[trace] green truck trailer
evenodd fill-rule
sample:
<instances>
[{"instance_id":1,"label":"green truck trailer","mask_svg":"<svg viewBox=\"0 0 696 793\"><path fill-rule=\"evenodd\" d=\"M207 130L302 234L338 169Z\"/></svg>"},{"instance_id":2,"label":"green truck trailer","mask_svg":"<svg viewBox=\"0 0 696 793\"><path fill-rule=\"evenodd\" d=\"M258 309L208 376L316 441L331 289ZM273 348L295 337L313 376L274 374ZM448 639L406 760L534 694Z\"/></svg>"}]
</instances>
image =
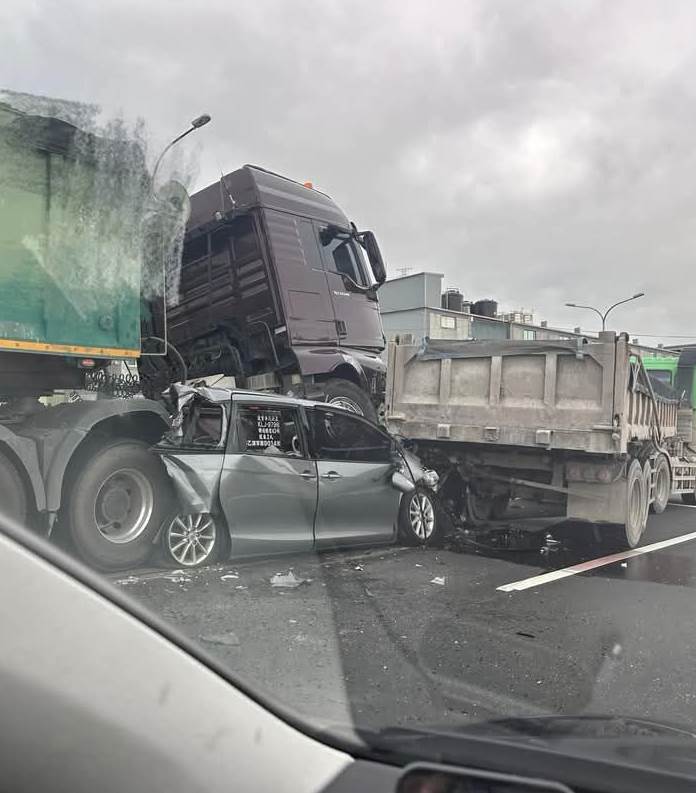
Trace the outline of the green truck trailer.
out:
<instances>
[{"instance_id":1,"label":"green truck trailer","mask_svg":"<svg viewBox=\"0 0 696 793\"><path fill-rule=\"evenodd\" d=\"M185 201L174 202L154 194L142 147L117 125L106 135L92 134L61 118L28 112L7 102L0 104L0 519L33 524L49 533L57 526L69 533L78 551L90 562L108 570L139 563L150 553L166 499L155 496L169 485L165 472L147 449L169 427L169 416L159 403L143 399L82 401L46 407L40 398L61 389L82 389L86 373L101 368L112 359L135 360L141 353L142 308L163 297L165 266L178 251L185 224Z\"/></svg>"}]
</instances>

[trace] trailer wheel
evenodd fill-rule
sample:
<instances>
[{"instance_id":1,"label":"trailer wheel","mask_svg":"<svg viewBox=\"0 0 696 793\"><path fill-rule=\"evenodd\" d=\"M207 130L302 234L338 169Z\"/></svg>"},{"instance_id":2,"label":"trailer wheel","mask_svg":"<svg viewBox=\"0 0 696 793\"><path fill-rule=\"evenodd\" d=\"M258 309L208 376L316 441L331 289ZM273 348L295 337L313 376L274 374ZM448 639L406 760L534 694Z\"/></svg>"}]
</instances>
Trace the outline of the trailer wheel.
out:
<instances>
[{"instance_id":1,"label":"trailer wheel","mask_svg":"<svg viewBox=\"0 0 696 793\"><path fill-rule=\"evenodd\" d=\"M378 418L376 409L365 391L350 381L340 378L333 378L328 381L324 387L325 400L327 404L331 404L362 416L376 423Z\"/></svg>"},{"instance_id":2,"label":"trailer wheel","mask_svg":"<svg viewBox=\"0 0 696 793\"><path fill-rule=\"evenodd\" d=\"M668 503L671 494L672 484L671 472L667 458L663 455L659 455L656 461L654 471L654 478L655 482L654 489L654 500L651 506L651 511L656 514L660 514L664 512Z\"/></svg>"},{"instance_id":3,"label":"trailer wheel","mask_svg":"<svg viewBox=\"0 0 696 793\"><path fill-rule=\"evenodd\" d=\"M27 495L21 478L14 464L0 453L0 519L6 517L26 527L29 512Z\"/></svg>"},{"instance_id":4,"label":"trailer wheel","mask_svg":"<svg viewBox=\"0 0 696 793\"><path fill-rule=\"evenodd\" d=\"M649 499L645 472L639 461L634 459L629 466L626 482L626 505L625 520L623 524L619 524L618 543L623 549L633 549L638 545L646 525Z\"/></svg>"},{"instance_id":5,"label":"trailer wheel","mask_svg":"<svg viewBox=\"0 0 696 793\"><path fill-rule=\"evenodd\" d=\"M119 440L103 446L87 459L73 482L68 502L68 517L71 536L78 552L91 564L103 570L116 570L142 564L153 551L153 541L173 501L171 485L159 459L149 451L146 444L133 440Z\"/></svg>"}]
</instances>

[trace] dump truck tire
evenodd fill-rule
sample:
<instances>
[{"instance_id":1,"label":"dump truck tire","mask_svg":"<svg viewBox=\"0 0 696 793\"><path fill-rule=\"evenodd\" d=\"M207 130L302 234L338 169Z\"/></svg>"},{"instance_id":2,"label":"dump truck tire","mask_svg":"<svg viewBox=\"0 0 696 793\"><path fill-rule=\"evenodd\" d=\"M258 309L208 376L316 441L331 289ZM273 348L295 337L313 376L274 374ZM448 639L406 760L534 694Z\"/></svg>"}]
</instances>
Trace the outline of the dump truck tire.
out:
<instances>
[{"instance_id":1,"label":"dump truck tire","mask_svg":"<svg viewBox=\"0 0 696 793\"><path fill-rule=\"evenodd\" d=\"M626 510L623 524L615 524L617 545L622 550L632 549L638 546L646 525L648 509L649 495L644 468L635 458L630 464L626 478Z\"/></svg>"},{"instance_id":2,"label":"dump truck tire","mask_svg":"<svg viewBox=\"0 0 696 793\"><path fill-rule=\"evenodd\" d=\"M162 523L171 508L174 498L170 482L160 460L149 451L146 444L133 440L118 440L98 448L82 461L82 465L70 488L67 514L70 532L76 550L88 563L102 570L117 570L136 566L145 562L154 550L153 542Z\"/></svg>"},{"instance_id":3,"label":"dump truck tire","mask_svg":"<svg viewBox=\"0 0 696 793\"><path fill-rule=\"evenodd\" d=\"M0 524L5 517L23 526L27 524L29 510L28 505L28 500L23 481L13 462L6 457L0 451Z\"/></svg>"},{"instance_id":4,"label":"dump truck tire","mask_svg":"<svg viewBox=\"0 0 696 793\"><path fill-rule=\"evenodd\" d=\"M651 511L656 514L662 514L666 508L671 494L672 484L672 480L671 473L668 461L664 455L660 455L657 459L655 464L654 471L655 484L654 491L654 500L651 506Z\"/></svg>"},{"instance_id":5,"label":"dump truck tire","mask_svg":"<svg viewBox=\"0 0 696 793\"><path fill-rule=\"evenodd\" d=\"M368 394L358 386L347 380L335 377L327 382L324 389L326 403L338 406L362 416L376 423L378 418L376 408L372 403Z\"/></svg>"}]
</instances>

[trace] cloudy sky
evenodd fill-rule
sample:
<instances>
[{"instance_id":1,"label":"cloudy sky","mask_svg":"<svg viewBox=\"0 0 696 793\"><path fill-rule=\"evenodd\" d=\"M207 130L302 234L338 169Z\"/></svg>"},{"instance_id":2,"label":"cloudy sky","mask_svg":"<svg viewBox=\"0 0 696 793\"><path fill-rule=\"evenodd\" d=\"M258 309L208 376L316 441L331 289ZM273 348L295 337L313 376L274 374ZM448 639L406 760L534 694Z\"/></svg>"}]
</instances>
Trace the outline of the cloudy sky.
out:
<instances>
[{"instance_id":1,"label":"cloudy sky","mask_svg":"<svg viewBox=\"0 0 696 793\"><path fill-rule=\"evenodd\" d=\"M253 0L147 0L4 0L0 5L0 82L5 88L99 104L106 114L145 118L154 150L201 112L211 113L214 122L187 141L188 155L198 157L198 187L246 162L257 163L328 191L361 227L375 229L392 275L402 268L443 272L446 286L459 286L467 298L495 297L507 308L526 307L556 326L596 328L592 314L562 307L566 301L605 305L640 290L648 296L615 312L616 325L649 342L648 334L696 336L696 4L689 2L484 0L410 2L406 0Z\"/></svg>"}]
</instances>

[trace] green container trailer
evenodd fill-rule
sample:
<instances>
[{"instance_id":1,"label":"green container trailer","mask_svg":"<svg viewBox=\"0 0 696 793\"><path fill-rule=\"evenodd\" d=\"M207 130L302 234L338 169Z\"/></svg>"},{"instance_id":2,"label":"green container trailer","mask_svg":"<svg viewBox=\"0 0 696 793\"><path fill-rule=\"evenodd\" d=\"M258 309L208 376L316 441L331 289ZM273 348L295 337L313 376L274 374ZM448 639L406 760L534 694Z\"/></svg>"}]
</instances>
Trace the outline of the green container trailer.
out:
<instances>
[{"instance_id":1,"label":"green container trailer","mask_svg":"<svg viewBox=\"0 0 696 793\"><path fill-rule=\"evenodd\" d=\"M81 130L62 120L23 113L6 104L0 104L0 350L105 358L135 358L140 353L140 301L143 272L143 229L148 207L150 184L142 150L134 141L101 138Z\"/></svg>"}]
</instances>

